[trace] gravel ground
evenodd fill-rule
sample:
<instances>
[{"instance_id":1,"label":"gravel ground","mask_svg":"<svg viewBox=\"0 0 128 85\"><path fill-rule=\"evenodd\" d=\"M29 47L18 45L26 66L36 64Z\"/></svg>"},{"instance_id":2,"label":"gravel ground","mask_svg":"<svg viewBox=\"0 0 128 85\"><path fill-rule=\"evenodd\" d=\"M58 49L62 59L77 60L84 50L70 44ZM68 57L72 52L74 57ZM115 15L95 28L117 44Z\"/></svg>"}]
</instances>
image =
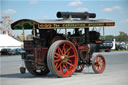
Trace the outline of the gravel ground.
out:
<instances>
[{"instance_id":1,"label":"gravel ground","mask_svg":"<svg viewBox=\"0 0 128 85\"><path fill-rule=\"evenodd\" d=\"M128 85L128 52L110 52L106 53L100 53L101 54L105 56L106 62L106 68L104 72L105 73L99 74L94 74L93 70L92 72L92 67L85 67L85 69L80 73L74 73L71 77L65 78L58 78L53 75L50 73L46 76L40 77L36 77L27 72L26 74L20 74L19 69L19 68L21 65L21 61L20 56L8 56L0 57L0 85ZM94 56L98 54L100 54L99 53L95 53Z\"/></svg>"}]
</instances>

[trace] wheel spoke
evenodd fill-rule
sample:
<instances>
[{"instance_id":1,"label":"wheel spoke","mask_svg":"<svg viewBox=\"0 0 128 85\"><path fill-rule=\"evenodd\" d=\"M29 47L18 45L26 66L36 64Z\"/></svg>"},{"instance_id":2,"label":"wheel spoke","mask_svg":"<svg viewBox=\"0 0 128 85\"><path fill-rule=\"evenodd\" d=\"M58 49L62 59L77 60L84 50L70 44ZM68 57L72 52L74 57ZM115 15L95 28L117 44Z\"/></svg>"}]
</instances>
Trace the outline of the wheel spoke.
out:
<instances>
[{"instance_id":1,"label":"wheel spoke","mask_svg":"<svg viewBox=\"0 0 128 85\"><path fill-rule=\"evenodd\" d=\"M103 62L102 58L100 62L103 63Z\"/></svg>"},{"instance_id":2,"label":"wheel spoke","mask_svg":"<svg viewBox=\"0 0 128 85\"><path fill-rule=\"evenodd\" d=\"M98 63L100 59L98 56Z\"/></svg>"},{"instance_id":3,"label":"wheel spoke","mask_svg":"<svg viewBox=\"0 0 128 85\"><path fill-rule=\"evenodd\" d=\"M66 52L65 46L66 44L64 43L62 51L64 55L65 51Z\"/></svg>"},{"instance_id":4,"label":"wheel spoke","mask_svg":"<svg viewBox=\"0 0 128 85\"><path fill-rule=\"evenodd\" d=\"M57 59L53 61L56 62L54 63L61 61L61 59Z\"/></svg>"},{"instance_id":5,"label":"wheel spoke","mask_svg":"<svg viewBox=\"0 0 128 85\"><path fill-rule=\"evenodd\" d=\"M95 60L95 62L98 62L98 56Z\"/></svg>"},{"instance_id":6,"label":"wheel spoke","mask_svg":"<svg viewBox=\"0 0 128 85\"><path fill-rule=\"evenodd\" d=\"M55 55L60 56L62 56L60 54L56 53L55 54Z\"/></svg>"},{"instance_id":7,"label":"wheel spoke","mask_svg":"<svg viewBox=\"0 0 128 85\"><path fill-rule=\"evenodd\" d=\"M61 64L60 67L60 72L63 73L63 64Z\"/></svg>"},{"instance_id":8,"label":"wheel spoke","mask_svg":"<svg viewBox=\"0 0 128 85\"><path fill-rule=\"evenodd\" d=\"M99 70L101 70L101 67L99 65Z\"/></svg>"},{"instance_id":9,"label":"wheel spoke","mask_svg":"<svg viewBox=\"0 0 128 85\"><path fill-rule=\"evenodd\" d=\"M102 59L99 57L99 61L100 63Z\"/></svg>"},{"instance_id":10,"label":"wheel spoke","mask_svg":"<svg viewBox=\"0 0 128 85\"><path fill-rule=\"evenodd\" d=\"M100 66L105 67L105 64L104 63Z\"/></svg>"},{"instance_id":11,"label":"wheel spoke","mask_svg":"<svg viewBox=\"0 0 128 85\"><path fill-rule=\"evenodd\" d=\"M58 51L62 56L63 54L62 50L58 47Z\"/></svg>"},{"instance_id":12,"label":"wheel spoke","mask_svg":"<svg viewBox=\"0 0 128 85\"><path fill-rule=\"evenodd\" d=\"M73 48L71 47L69 48L68 48L64 54L65 54Z\"/></svg>"},{"instance_id":13,"label":"wheel spoke","mask_svg":"<svg viewBox=\"0 0 128 85\"><path fill-rule=\"evenodd\" d=\"M60 64L56 67L57 71L58 69L61 65L63 63L58 63Z\"/></svg>"},{"instance_id":14,"label":"wheel spoke","mask_svg":"<svg viewBox=\"0 0 128 85\"><path fill-rule=\"evenodd\" d=\"M55 66L56 68L58 65L58 63L56 63Z\"/></svg>"},{"instance_id":15,"label":"wheel spoke","mask_svg":"<svg viewBox=\"0 0 128 85\"><path fill-rule=\"evenodd\" d=\"M69 62L72 63L72 60L68 59Z\"/></svg>"},{"instance_id":16,"label":"wheel spoke","mask_svg":"<svg viewBox=\"0 0 128 85\"><path fill-rule=\"evenodd\" d=\"M76 56L74 55L70 55L72 56L68 56L68 58L72 58Z\"/></svg>"},{"instance_id":17,"label":"wheel spoke","mask_svg":"<svg viewBox=\"0 0 128 85\"><path fill-rule=\"evenodd\" d=\"M54 56L54 58L59 58L59 56Z\"/></svg>"},{"instance_id":18,"label":"wheel spoke","mask_svg":"<svg viewBox=\"0 0 128 85\"><path fill-rule=\"evenodd\" d=\"M101 70L103 69L103 66L100 66Z\"/></svg>"},{"instance_id":19,"label":"wheel spoke","mask_svg":"<svg viewBox=\"0 0 128 85\"><path fill-rule=\"evenodd\" d=\"M73 67L74 65L71 63L69 62L65 62L68 64Z\"/></svg>"},{"instance_id":20,"label":"wheel spoke","mask_svg":"<svg viewBox=\"0 0 128 85\"><path fill-rule=\"evenodd\" d=\"M100 66L103 66L103 64L104 63L100 62Z\"/></svg>"},{"instance_id":21,"label":"wheel spoke","mask_svg":"<svg viewBox=\"0 0 128 85\"><path fill-rule=\"evenodd\" d=\"M68 67L65 63L65 66L63 63L63 66L68 73L68 70L69 72Z\"/></svg>"},{"instance_id":22,"label":"wheel spoke","mask_svg":"<svg viewBox=\"0 0 128 85\"><path fill-rule=\"evenodd\" d=\"M67 56L69 56L70 52L69 53L68 51Z\"/></svg>"},{"instance_id":23,"label":"wheel spoke","mask_svg":"<svg viewBox=\"0 0 128 85\"><path fill-rule=\"evenodd\" d=\"M96 66L95 65L95 69L98 70L98 67Z\"/></svg>"}]
</instances>

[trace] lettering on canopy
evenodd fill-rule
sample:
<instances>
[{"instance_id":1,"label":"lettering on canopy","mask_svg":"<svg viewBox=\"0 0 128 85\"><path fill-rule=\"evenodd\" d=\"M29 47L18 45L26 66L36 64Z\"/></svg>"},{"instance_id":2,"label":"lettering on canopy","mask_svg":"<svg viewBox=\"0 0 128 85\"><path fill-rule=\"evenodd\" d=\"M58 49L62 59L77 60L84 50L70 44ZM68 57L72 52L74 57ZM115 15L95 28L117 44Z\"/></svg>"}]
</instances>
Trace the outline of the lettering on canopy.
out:
<instances>
[{"instance_id":1,"label":"lettering on canopy","mask_svg":"<svg viewBox=\"0 0 128 85\"><path fill-rule=\"evenodd\" d=\"M114 26L114 23L86 23L84 24L80 23L76 23L72 24L74 23L69 24L71 23L67 24L51 24L47 23L49 24L40 24L38 25L40 29L46 29L44 28L48 29L61 28L82 28L95 27L109 26Z\"/></svg>"}]
</instances>

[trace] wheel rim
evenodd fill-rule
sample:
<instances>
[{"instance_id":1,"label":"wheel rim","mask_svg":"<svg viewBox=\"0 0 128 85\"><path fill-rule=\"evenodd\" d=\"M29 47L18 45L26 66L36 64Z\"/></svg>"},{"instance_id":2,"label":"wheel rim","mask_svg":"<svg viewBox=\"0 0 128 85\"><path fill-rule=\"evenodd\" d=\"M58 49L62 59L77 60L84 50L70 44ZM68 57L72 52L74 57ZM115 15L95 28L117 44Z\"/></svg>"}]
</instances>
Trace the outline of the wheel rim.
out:
<instances>
[{"instance_id":1,"label":"wheel rim","mask_svg":"<svg viewBox=\"0 0 128 85\"><path fill-rule=\"evenodd\" d=\"M56 48L54 52L54 59L53 57L54 61L54 66L58 74L62 76L62 77L66 77L71 75L75 70L77 66L77 59L78 61L77 56L77 52L75 46L74 48L74 44L73 46L70 42L63 42L59 44Z\"/></svg>"},{"instance_id":2,"label":"wheel rim","mask_svg":"<svg viewBox=\"0 0 128 85\"><path fill-rule=\"evenodd\" d=\"M84 65L82 64L80 65L78 65L75 71L78 72L79 72L83 71L84 67Z\"/></svg>"},{"instance_id":3,"label":"wheel rim","mask_svg":"<svg viewBox=\"0 0 128 85\"><path fill-rule=\"evenodd\" d=\"M102 73L104 71L105 67L105 60L103 56L101 55L99 55L95 57L94 62L94 70L99 73Z\"/></svg>"}]
</instances>

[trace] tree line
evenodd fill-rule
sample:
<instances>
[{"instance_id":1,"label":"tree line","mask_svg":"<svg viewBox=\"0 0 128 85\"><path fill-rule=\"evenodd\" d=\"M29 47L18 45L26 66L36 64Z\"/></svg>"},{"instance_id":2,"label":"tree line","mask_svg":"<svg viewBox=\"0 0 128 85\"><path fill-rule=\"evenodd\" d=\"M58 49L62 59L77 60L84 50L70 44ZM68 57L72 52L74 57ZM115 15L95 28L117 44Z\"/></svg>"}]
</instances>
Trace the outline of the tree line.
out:
<instances>
[{"instance_id":1,"label":"tree line","mask_svg":"<svg viewBox=\"0 0 128 85\"><path fill-rule=\"evenodd\" d=\"M104 39L105 37L105 40L109 41L113 41L111 40L116 39L117 42L127 42L128 44L128 34L124 32L120 32L120 34L116 36L111 35L101 36L101 39Z\"/></svg>"}]
</instances>

